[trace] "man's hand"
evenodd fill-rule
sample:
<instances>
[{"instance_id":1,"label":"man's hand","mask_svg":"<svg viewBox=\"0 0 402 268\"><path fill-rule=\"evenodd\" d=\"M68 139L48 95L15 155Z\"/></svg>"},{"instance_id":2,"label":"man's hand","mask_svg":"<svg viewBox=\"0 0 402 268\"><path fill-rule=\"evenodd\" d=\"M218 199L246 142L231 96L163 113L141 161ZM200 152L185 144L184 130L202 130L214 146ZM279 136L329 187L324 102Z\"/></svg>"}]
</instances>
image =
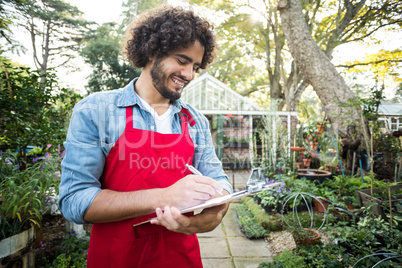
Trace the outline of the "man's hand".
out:
<instances>
[{"instance_id":1,"label":"man's hand","mask_svg":"<svg viewBox=\"0 0 402 268\"><path fill-rule=\"evenodd\" d=\"M215 180L211 178L203 176L193 175L188 175L169 187L163 190L163 200L168 200L166 205L170 207L174 207L180 210L189 207L201 204L215 196L217 191L222 192L223 190L222 186Z\"/></svg>"},{"instance_id":2,"label":"man's hand","mask_svg":"<svg viewBox=\"0 0 402 268\"><path fill-rule=\"evenodd\" d=\"M183 233L188 235L196 233L201 233L210 231L216 228L220 223L227 211L229 204L223 204L221 205L204 209L201 213L190 217L181 214L179 210L175 207L166 206L163 212L161 208L156 209L157 218L152 220L151 219L151 224L155 224L165 226L169 230L176 232Z\"/></svg>"}]
</instances>

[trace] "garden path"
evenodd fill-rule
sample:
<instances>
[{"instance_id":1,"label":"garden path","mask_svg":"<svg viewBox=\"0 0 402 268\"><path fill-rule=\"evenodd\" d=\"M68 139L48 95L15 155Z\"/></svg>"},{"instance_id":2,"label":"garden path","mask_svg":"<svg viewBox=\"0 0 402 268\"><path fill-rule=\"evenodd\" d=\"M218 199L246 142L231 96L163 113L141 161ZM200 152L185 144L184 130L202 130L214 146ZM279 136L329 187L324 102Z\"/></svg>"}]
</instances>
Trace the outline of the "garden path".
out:
<instances>
[{"instance_id":1,"label":"garden path","mask_svg":"<svg viewBox=\"0 0 402 268\"><path fill-rule=\"evenodd\" d=\"M238 203L231 203L228 211L222 222L216 229L208 233L198 234L201 250L201 255L204 267L207 268L240 268L257 267L262 261L273 260L272 254L268 248L265 240L263 239L250 240L242 233L237 218L235 209ZM245 189L245 185L248 178L248 172L239 172L233 173L227 172L229 180L233 185L233 178L235 191L237 191Z\"/></svg>"}]
</instances>

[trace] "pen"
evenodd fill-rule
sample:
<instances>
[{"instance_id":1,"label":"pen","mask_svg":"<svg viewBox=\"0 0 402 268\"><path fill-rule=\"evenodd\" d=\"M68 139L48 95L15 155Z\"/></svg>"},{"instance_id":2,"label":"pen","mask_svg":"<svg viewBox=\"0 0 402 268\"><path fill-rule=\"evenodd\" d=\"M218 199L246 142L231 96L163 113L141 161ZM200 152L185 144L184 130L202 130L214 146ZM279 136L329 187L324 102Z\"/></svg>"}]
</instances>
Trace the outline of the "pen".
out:
<instances>
[{"instance_id":1,"label":"pen","mask_svg":"<svg viewBox=\"0 0 402 268\"><path fill-rule=\"evenodd\" d=\"M203 176L200 171L197 170L194 166L187 164L186 165L186 166L193 174ZM224 194L220 191L219 191L215 188L214 188L216 192L220 194L221 195L222 195Z\"/></svg>"}]
</instances>

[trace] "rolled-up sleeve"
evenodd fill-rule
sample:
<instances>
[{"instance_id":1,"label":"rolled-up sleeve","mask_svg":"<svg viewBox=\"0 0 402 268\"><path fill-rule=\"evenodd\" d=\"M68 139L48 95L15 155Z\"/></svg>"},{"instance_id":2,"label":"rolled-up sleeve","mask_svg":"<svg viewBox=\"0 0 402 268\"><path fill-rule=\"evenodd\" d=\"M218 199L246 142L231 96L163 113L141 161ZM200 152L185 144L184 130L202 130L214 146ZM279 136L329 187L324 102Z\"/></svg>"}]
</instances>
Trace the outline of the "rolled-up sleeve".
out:
<instances>
[{"instance_id":1,"label":"rolled-up sleeve","mask_svg":"<svg viewBox=\"0 0 402 268\"><path fill-rule=\"evenodd\" d=\"M62 170L61 181L59 189L59 206L65 218L73 222L80 224L86 223L83 218L96 196L101 190L101 185L99 179L103 171L105 160L105 156L99 136L98 124L99 116L94 120L95 111L99 108L96 104L90 103L84 99L83 101L77 104L73 111L66 140L64 144L66 151L62 164Z\"/></svg>"}]
</instances>

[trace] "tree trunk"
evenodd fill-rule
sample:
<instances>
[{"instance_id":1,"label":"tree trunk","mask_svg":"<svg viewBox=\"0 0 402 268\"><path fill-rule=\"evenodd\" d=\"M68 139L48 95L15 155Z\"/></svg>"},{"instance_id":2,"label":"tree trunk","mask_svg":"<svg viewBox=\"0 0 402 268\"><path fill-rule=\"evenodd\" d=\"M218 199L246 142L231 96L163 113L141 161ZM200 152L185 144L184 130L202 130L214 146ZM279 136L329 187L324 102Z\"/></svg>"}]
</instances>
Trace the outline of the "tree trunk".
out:
<instances>
[{"instance_id":1,"label":"tree trunk","mask_svg":"<svg viewBox=\"0 0 402 268\"><path fill-rule=\"evenodd\" d=\"M296 63L297 68L302 72L304 80L311 84L325 107L328 116L335 130L344 130L346 133L346 126L360 122L360 118L359 113L355 107L341 107L341 104L347 103L349 99L355 98L354 94L349 88L339 74L334 66L312 37L306 24L302 11L301 0L280 0L278 4L282 22L282 26L289 49Z\"/></svg>"}]
</instances>

